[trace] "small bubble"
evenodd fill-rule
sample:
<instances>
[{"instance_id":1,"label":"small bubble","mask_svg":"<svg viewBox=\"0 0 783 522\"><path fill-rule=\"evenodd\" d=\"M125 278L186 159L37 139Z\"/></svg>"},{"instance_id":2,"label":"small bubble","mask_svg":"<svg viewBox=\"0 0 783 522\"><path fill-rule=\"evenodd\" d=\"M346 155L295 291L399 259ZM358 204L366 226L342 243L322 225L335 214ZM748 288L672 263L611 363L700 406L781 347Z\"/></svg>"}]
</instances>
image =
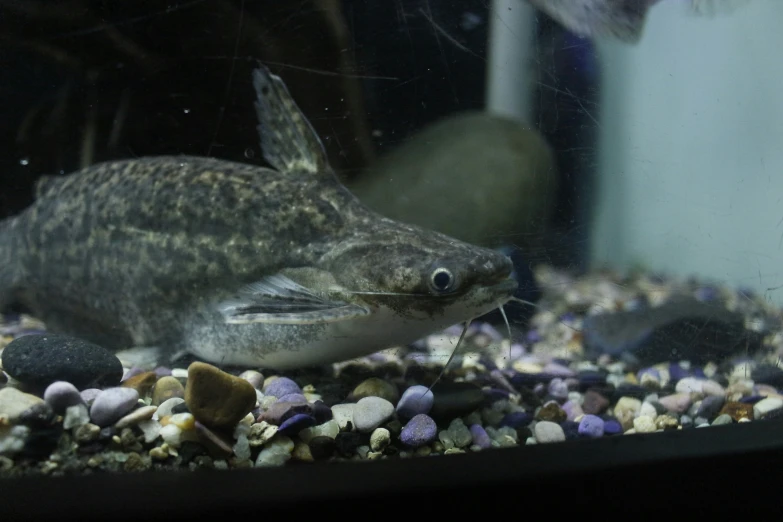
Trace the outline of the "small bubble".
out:
<instances>
[{"instance_id":1,"label":"small bubble","mask_svg":"<svg viewBox=\"0 0 783 522\"><path fill-rule=\"evenodd\" d=\"M255 153L253 149L252 148L248 148L244 150L244 155L247 159L251 159L255 157Z\"/></svg>"},{"instance_id":2,"label":"small bubble","mask_svg":"<svg viewBox=\"0 0 783 522\"><path fill-rule=\"evenodd\" d=\"M184 110L183 108L183 112L186 114L189 114L190 113L190 109L189 108L185 108Z\"/></svg>"},{"instance_id":3,"label":"small bubble","mask_svg":"<svg viewBox=\"0 0 783 522\"><path fill-rule=\"evenodd\" d=\"M29 163L29 159L27 158L22 158L19 163L23 166L27 166Z\"/></svg>"}]
</instances>

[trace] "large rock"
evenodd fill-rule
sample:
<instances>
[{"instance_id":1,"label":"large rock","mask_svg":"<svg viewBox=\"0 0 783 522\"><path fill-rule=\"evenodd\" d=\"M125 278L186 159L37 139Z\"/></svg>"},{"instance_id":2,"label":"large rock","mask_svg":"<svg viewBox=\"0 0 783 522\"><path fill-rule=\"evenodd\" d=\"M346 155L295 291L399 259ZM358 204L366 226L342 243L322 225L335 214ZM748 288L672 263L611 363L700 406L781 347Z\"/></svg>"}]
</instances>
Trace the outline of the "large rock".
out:
<instances>
[{"instance_id":1,"label":"large rock","mask_svg":"<svg viewBox=\"0 0 783 522\"><path fill-rule=\"evenodd\" d=\"M256 390L250 383L243 379L226 373L211 365L199 362L193 362L188 369L188 378L185 390L185 401L190 411L198 421L208 426L218 428L232 428L256 406Z\"/></svg>"}]
</instances>

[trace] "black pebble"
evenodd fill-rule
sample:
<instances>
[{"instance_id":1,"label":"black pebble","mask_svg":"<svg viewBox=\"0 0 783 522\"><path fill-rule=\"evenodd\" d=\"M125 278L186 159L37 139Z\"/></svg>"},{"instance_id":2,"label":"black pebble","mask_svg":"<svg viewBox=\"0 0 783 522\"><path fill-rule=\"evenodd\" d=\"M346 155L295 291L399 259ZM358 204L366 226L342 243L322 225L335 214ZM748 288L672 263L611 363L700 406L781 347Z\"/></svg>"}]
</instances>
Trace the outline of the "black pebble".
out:
<instances>
[{"instance_id":1,"label":"black pebble","mask_svg":"<svg viewBox=\"0 0 783 522\"><path fill-rule=\"evenodd\" d=\"M54 413L51 407L48 403L43 402L32 406L20 414L19 421L22 424L35 428L44 428L50 426L54 419Z\"/></svg>"},{"instance_id":2,"label":"black pebble","mask_svg":"<svg viewBox=\"0 0 783 522\"><path fill-rule=\"evenodd\" d=\"M757 366L751 373L751 377L754 382L760 384L765 384L779 388L783 388L783 369L773 365L766 364Z\"/></svg>"},{"instance_id":3,"label":"black pebble","mask_svg":"<svg viewBox=\"0 0 783 522\"><path fill-rule=\"evenodd\" d=\"M452 383L439 383L433 388L434 400L433 406L429 414L433 419L437 420L452 419L466 415L481 407L484 401L484 394L481 388L471 383L465 382L456 382Z\"/></svg>"},{"instance_id":4,"label":"black pebble","mask_svg":"<svg viewBox=\"0 0 783 522\"><path fill-rule=\"evenodd\" d=\"M172 407L171 409L171 413L174 414L186 413L190 413L189 409L186 403L183 402Z\"/></svg>"},{"instance_id":5,"label":"black pebble","mask_svg":"<svg viewBox=\"0 0 783 522\"><path fill-rule=\"evenodd\" d=\"M107 387L119 384L123 371L122 365L117 357L102 347L74 337L52 334L30 334L18 338L7 345L2 354L2 364L5 371L14 378L27 385L44 387L58 380L66 381L81 389L89 387Z\"/></svg>"},{"instance_id":6,"label":"black pebble","mask_svg":"<svg viewBox=\"0 0 783 522\"><path fill-rule=\"evenodd\" d=\"M312 455L315 460L322 460L327 459L333 455L336 447L336 440L327 436L317 436L309 441L309 447Z\"/></svg>"},{"instance_id":7,"label":"black pebble","mask_svg":"<svg viewBox=\"0 0 783 522\"><path fill-rule=\"evenodd\" d=\"M324 423L332 419L333 415L332 414L331 408L321 401L315 401L312 405L312 413L316 420L316 424L319 425Z\"/></svg>"},{"instance_id":8,"label":"black pebble","mask_svg":"<svg viewBox=\"0 0 783 522\"><path fill-rule=\"evenodd\" d=\"M349 457L353 455L358 447L369 442L369 437L356 432L341 432L336 436L335 441L338 452L347 457Z\"/></svg>"}]
</instances>

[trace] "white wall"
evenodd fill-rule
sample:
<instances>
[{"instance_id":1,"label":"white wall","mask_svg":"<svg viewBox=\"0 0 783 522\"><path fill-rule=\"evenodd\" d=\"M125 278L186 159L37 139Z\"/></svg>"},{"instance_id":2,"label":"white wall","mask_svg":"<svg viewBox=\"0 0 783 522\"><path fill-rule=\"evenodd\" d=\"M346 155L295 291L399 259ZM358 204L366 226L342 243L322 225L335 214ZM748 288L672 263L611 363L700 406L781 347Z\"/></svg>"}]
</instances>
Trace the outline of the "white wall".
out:
<instances>
[{"instance_id":1,"label":"white wall","mask_svg":"<svg viewBox=\"0 0 783 522\"><path fill-rule=\"evenodd\" d=\"M711 17L691 15L680 0L665 0L652 8L641 43L634 47L603 39L597 44L603 75L597 206L594 211L592 261L624 269L639 261L654 269L677 275L695 274L763 291L783 284L783 30L783 0L752 0L732 11ZM783 288L766 292L770 299L783 303Z\"/></svg>"}]
</instances>

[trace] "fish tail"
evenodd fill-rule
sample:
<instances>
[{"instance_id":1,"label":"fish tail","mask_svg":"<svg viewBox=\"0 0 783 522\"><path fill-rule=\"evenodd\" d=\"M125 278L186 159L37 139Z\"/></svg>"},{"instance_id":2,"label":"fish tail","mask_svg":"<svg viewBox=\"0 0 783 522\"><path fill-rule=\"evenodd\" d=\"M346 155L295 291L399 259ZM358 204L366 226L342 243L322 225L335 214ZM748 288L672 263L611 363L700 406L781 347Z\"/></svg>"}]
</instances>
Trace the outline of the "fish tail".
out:
<instances>
[{"instance_id":1,"label":"fish tail","mask_svg":"<svg viewBox=\"0 0 783 522\"><path fill-rule=\"evenodd\" d=\"M17 218L12 217L0 221L0 309L7 307L13 300L13 292L19 281L20 264L15 253L16 249L14 245L13 232L17 222Z\"/></svg>"},{"instance_id":2,"label":"fish tail","mask_svg":"<svg viewBox=\"0 0 783 522\"><path fill-rule=\"evenodd\" d=\"M256 94L255 106L258 120L258 131L260 135L262 153L267 162L282 173L293 172L323 173L328 171L328 160L323 144L312 126L294 101L282 79L271 73L266 66L261 64L253 72L253 84Z\"/></svg>"},{"instance_id":3,"label":"fish tail","mask_svg":"<svg viewBox=\"0 0 783 522\"><path fill-rule=\"evenodd\" d=\"M542 11L570 31L581 37L592 37L611 36L627 43L637 43L640 39L649 8L660 0L529 0L536 8Z\"/></svg>"}]
</instances>

